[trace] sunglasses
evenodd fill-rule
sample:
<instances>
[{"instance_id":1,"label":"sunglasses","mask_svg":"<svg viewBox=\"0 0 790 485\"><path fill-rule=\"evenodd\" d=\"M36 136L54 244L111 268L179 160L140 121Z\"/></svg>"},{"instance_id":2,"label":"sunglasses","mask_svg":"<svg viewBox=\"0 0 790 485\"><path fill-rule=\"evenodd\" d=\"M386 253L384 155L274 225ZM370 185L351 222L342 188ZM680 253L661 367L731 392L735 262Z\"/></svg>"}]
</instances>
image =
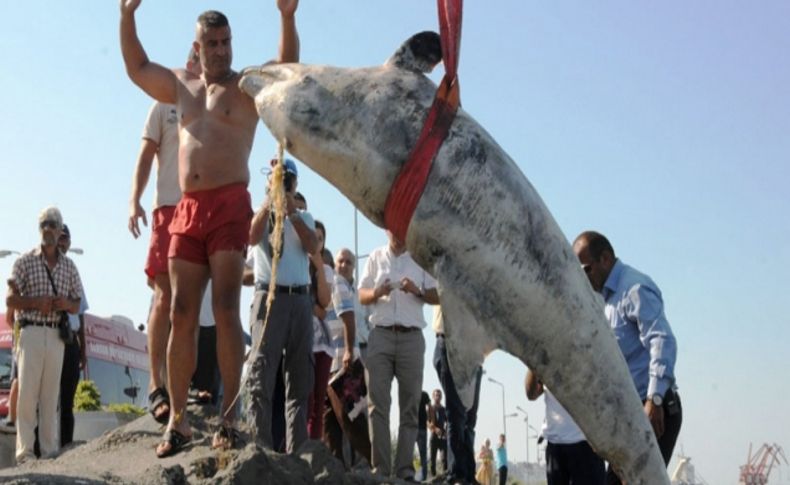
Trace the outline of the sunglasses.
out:
<instances>
[{"instance_id":1,"label":"sunglasses","mask_svg":"<svg viewBox=\"0 0 790 485\"><path fill-rule=\"evenodd\" d=\"M588 274L591 272L592 268L592 264L581 264L581 266L585 273Z\"/></svg>"},{"instance_id":2,"label":"sunglasses","mask_svg":"<svg viewBox=\"0 0 790 485\"><path fill-rule=\"evenodd\" d=\"M43 229L49 228L50 229L59 229L60 225L55 221L49 220L45 220L40 223L40 228Z\"/></svg>"}]
</instances>

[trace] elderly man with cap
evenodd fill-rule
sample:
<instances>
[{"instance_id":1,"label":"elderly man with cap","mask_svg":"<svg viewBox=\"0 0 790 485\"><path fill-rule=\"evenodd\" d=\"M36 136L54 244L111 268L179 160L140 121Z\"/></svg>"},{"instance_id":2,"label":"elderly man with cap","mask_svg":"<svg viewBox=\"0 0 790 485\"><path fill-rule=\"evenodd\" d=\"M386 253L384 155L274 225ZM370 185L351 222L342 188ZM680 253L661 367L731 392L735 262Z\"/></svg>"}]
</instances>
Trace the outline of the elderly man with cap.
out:
<instances>
[{"instance_id":1,"label":"elderly man with cap","mask_svg":"<svg viewBox=\"0 0 790 485\"><path fill-rule=\"evenodd\" d=\"M73 441L74 423L75 425L73 410L74 398L80 375L80 370L85 368L86 356L84 318L84 313L89 309L84 292L81 294L79 310L76 314L69 314L69 324L75 338L65 344L63 363L60 384L60 441L61 447L68 445ZM70 230L65 223L58 241L58 247L63 255L67 254L71 246Z\"/></svg>"},{"instance_id":2,"label":"elderly man with cap","mask_svg":"<svg viewBox=\"0 0 790 485\"><path fill-rule=\"evenodd\" d=\"M57 243L63 228L62 215L56 207L50 207L43 210L39 218L41 241L39 246L19 258L14 265L6 304L16 309L21 328L19 343L19 394L17 426L16 459L19 464L34 457L35 428L38 423L41 456L45 458L55 455L59 451L57 413L64 345L58 328L65 312L77 313L80 307L82 288L80 277L76 267L70 259L59 251Z\"/></svg>"},{"instance_id":3,"label":"elderly man with cap","mask_svg":"<svg viewBox=\"0 0 790 485\"><path fill-rule=\"evenodd\" d=\"M253 249L254 259L255 289L251 317L251 329L253 336L253 352L259 344L246 386L250 396L247 416L259 444L268 449L273 449L271 422L272 416L272 399L278 366L282 358L286 389L286 452L293 453L307 438L308 396L313 387L313 367L311 361L313 341L312 302L310 295L310 283L308 254L317 248L314 220L308 211L298 211L295 196L298 176L296 165L292 160L285 159L284 179L286 205L281 258L274 277L274 299L267 322L266 302L272 279L273 238L274 215L271 205L271 194L267 194L265 201L252 220L249 242ZM270 179L270 190L274 181Z\"/></svg>"}]
</instances>

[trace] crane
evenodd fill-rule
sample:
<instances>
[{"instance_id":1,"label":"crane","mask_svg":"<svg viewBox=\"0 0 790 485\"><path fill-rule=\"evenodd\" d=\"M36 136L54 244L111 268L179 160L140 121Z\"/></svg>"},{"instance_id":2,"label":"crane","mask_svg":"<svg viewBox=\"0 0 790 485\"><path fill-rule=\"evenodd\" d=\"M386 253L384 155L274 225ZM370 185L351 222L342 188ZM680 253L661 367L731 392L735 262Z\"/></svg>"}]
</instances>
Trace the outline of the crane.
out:
<instances>
[{"instance_id":1,"label":"crane","mask_svg":"<svg viewBox=\"0 0 790 485\"><path fill-rule=\"evenodd\" d=\"M774 444L763 444L753 456L752 453L752 446L750 442L748 459L746 464L740 467L740 473L739 484L744 485L766 485L768 482L768 478L774 464L781 464L780 457L787 465L788 462L780 445Z\"/></svg>"}]
</instances>

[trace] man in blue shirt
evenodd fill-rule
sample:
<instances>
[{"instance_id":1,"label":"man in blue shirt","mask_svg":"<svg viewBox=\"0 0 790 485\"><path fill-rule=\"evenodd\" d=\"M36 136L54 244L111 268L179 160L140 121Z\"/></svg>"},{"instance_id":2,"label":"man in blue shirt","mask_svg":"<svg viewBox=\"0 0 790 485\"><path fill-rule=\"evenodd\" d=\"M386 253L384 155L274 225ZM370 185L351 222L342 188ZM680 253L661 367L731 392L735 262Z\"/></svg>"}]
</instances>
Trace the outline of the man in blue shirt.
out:
<instances>
[{"instance_id":1,"label":"man in blue shirt","mask_svg":"<svg viewBox=\"0 0 790 485\"><path fill-rule=\"evenodd\" d=\"M317 246L314 221L310 213L297 211L295 199L297 180L297 168L292 160L286 159L284 178L287 217L284 222L281 258L275 276L274 298L267 321L266 302L272 276L272 208L269 196L252 219L250 237L254 259L255 290L251 318L251 330L253 334L253 346L260 345L251 368L247 384L250 397L247 416L258 443L268 449L273 449L272 426L272 401L279 363L282 358L286 382L286 452L293 453L307 438L307 400L313 385L312 348L313 344L312 299L310 295L310 278L308 270L308 252L312 252Z\"/></svg>"},{"instance_id":2,"label":"man in blue shirt","mask_svg":"<svg viewBox=\"0 0 790 485\"><path fill-rule=\"evenodd\" d=\"M605 314L627 363L638 393L644 404L644 408L655 432L665 463L670 460L682 422L682 410L674 374L677 351L676 341L665 315L662 294L652 279L617 259L613 247L604 235L593 231L587 231L579 235L574 242L573 248L594 290L603 296L605 304ZM612 484L620 483L610 468L606 482Z\"/></svg>"},{"instance_id":3,"label":"man in blue shirt","mask_svg":"<svg viewBox=\"0 0 790 485\"><path fill-rule=\"evenodd\" d=\"M508 468L507 463L506 438L504 434L500 434L499 439L499 443L496 449L495 460L499 475L499 485L505 485L507 482Z\"/></svg>"}]
</instances>

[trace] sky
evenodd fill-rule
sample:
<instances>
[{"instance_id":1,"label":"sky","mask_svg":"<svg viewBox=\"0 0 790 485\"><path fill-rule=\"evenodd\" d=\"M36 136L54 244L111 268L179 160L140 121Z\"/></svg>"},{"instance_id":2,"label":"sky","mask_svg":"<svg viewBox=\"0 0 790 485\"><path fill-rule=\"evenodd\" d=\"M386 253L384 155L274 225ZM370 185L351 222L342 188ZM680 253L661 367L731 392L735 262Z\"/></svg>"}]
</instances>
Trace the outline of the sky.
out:
<instances>
[{"instance_id":1,"label":"sky","mask_svg":"<svg viewBox=\"0 0 790 485\"><path fill-rule=\"evenodd\" d=\"M621 260L652 276L663 292L667 315L679 345L676 374L685 416L676 451L690 455L699 475L712 484L736 484L750 444L777 443L790 452L790 398L787 379L790 287L785 272L790 265L790 189L790 60L790 3L777 0L757 2L718 1L604 2L466 2L459 65L462 104L511 156L539 192L569 240L588 228L607 234ZM150 100L125 75L118 42L118 3L111 1L49 2L4 2L5 20L0 38L0 93L4 93L0 115L0 249L25 251L38 244L37 215L46 205L58 205L71 229L73 246L85 251L75 257L93 314L127 316L137 323L145 322L150 295L142 272L150 230L134 241L127 229L131 177ZM435 3L426 0L317 2L303 1L297 14L302 62L353 67L379 65L413 32L438 28ZM167 66L182 66L190 46L196 15L209 8L221 8L232 22L235 68L263 63L276 55L280 19L274 1L209 2L202 0L143 1L137 15L139 35L151 59ZM502 432L502 391L488 377L504 382L507 414L526 408L531 426L539 428L543 418L543 399L529 404L523 392L524 364L501 351L486 360L477 442ZM314 216L327 224L327 248L354 247L354 208L339 192L301 164L299 183ZM264 127L260 127L250 161L252 204L262 202L265 182L261 169L277 147ZM510 460L525 460L526 425L521 417L507 420ZM358 247L363 255L386 242L384 232L360 217ZM426 329L425 389L439 387L431 363L434 339ZM770 483L790 483L790 467L782 465ZM0 275L10 274L12 258L0 259ZM243 294L242 321L246 322L250 293ZM535 439L530 437L529 461L537 460ZM143 206L150 212L152 190L143 197Z\"/></svg>"}]
</instances>

